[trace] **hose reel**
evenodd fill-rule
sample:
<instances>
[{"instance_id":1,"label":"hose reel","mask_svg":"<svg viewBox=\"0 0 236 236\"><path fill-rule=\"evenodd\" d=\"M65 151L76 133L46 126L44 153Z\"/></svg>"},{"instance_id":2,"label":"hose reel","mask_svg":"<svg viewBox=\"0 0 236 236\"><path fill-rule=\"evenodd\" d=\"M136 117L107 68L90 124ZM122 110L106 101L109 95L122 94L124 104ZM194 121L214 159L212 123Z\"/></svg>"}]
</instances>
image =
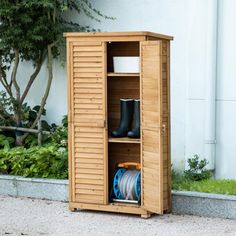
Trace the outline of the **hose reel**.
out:
<instances>
[{"instance_id":1,"label":"hose reel","mask_svg":"<svg viewBox=\"0 0 236 236\"><path fill-rule=\"evenodd\" d=\"M118 200L123 201L123 200L136 202L140 201L141 187L141 171L141 167L139 163L127 162L124 163L122 163L118 164L118 168L114 176L113 181L113 200L120 201Z\"/></svg>"}]
</instances>

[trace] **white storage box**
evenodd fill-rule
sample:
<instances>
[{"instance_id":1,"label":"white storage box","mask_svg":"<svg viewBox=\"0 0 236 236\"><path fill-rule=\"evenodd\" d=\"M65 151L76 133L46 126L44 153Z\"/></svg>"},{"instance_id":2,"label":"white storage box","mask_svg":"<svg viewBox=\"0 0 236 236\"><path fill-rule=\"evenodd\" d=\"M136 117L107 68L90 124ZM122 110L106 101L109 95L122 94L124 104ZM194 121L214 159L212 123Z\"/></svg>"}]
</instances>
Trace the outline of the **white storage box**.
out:
<instances>
[{"instance_id":1,"label":"white storage box","mask_svg":"<svg viewBox=\"0 0 236 236\"><path fill-rule=\"evenodd\" d=\"M113 57L114 72L117 73L139 73L139 57Z\"/></svg>"}]
</instances>

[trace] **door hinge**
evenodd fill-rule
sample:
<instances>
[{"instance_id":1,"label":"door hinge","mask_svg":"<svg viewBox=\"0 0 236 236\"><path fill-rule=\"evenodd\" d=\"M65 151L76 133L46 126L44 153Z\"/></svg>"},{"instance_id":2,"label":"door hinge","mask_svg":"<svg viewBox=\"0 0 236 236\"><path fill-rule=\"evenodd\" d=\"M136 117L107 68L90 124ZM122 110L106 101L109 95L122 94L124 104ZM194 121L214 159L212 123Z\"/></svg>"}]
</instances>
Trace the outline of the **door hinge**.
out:
<instances>
[{"instance_id":1,"label":"door hinge","mask_svg":"<svg viewBox=\"0 0 236 236\"><path fill-rule=\"evenodd\" d=\"M165 124L162 124L161 134L162 132L162 134L166 133L166 131L167 129Z\"/></svg>"}]
</instances>

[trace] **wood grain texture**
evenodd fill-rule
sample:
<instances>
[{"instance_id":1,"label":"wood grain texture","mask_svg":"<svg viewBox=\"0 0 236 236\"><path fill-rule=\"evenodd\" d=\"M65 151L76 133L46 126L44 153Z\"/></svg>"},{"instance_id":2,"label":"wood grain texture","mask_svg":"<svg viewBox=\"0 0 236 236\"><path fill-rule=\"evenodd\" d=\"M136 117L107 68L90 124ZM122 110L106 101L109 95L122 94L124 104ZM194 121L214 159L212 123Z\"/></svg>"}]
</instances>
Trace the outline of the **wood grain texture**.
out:
<instances>
[{"instance_id":1,"label":"wood grain texture","mask_svg":"<svg viewBox=\"0 0 236 236\"><path fill-rule=\"evenodd\" d=\"M162 88L161 73L161 41L147 41L145 42L141 42L141 81L141 109L142 141L142 154L141 158L142 162L142 205L144 209L151 212L161 214L163 213L163 174L162 170L163 166L162 159L162 144L160 128L162 123L162 119L161 115L162 111L162 101L161 92Z\"/></svg>"},{"instance_id":2,"label":"wood grain texture","mask_svg":"<svg viewBox=\"0 0 236 236\"><path fill-rule=\"evenodd\" d=\"M112 77L108 79L108 96L108 133L110 134L112 130L116 129L118 127L120 119L120 98L127 98L138 99L140 98L139 77L128 77L112 78Z\"/></svg>"},{"instance_id":3,"label":"wood grain texture","mask_svg":"<svg viewBox=\"0 0 236 236\"><path fill-rule=\"evenodd\" d=\"M105 77L106 69L105 59L106 48L105 44L101 42L88 43L88 42L71 43L71 54L68 60L70 60L72 69L70 75L71 85L74 89L70 91L70 105L71 115L73 118L73 127L70 131L72 145L70 148L72 157L70 157L73 168L70 169L72 181L71 180L72 185L73 201L83 203L88 203L107 204L107 184L106 165L107 161L106 152L107 146L105 125L106 115L106 101L105 97L106 83Z\"/></svg>"},{"instance_id":4,"label":"wood grain texture","mask_svg":"<svg viewBox=\"0 0 236 236\"><path fill-rule=\"evenodd\" d=\"M71 54L72 52L72 47L71 43L67 42L67 83L68 105L68 165L69 189L69 202L74 201L73 186L73 180L74 182L73 174L72 159L73 161L72 148L72 129L73 125L72 120L72 110L71 104L72 106L71 95L73 90L73 85L71 85L71 73L73 68L71 66L73 61L72 60Z\"/></svg>"},{"instance_id":5,"label":"wood grain texture","mask_svg":"<svg viewBox=\"0 0 236 236\"><path fill-rule=\"evenodd\" d=\"M141 75L138 73L116 73L110 72L106 75L109 77L138 77Z\"/></svg>"},{"instance_id":6,"label":"wood grain texture","mask_svg":"<svg viewBox=\"0 0 236 236\"><path fill-rule=\"evenodd\" d=\"M110 75L110 73L114 75L115 75L115 73L113 74L114 68L113 61L113 57L118 56L123 56L121 57L128 56L139 56L139 42L110 42L112 43L108 43L107 47L108 51L107 58L107 65L108 75ZM122 77L122 72L121 75Z\"/></svg>"},{"instance_id":7,"label":"wood grain texture","mask_svg":"<svg viewBox=\"0 0 236 236\"><path fill-rule=\"evenodd\" d=\"M70 209L78 208L126 213L139 214L146 218L153 213L161 214L171 208L171 179L170 174L171 170L170 151L170 41L172 37L146 32L126 33L67 33L67 66L68 88L68 106L69 186L69 199ZM141 206L127 204L109 203L109 195L116 166L119 162L139 162L142 167ZM118 127L120 116L120 98L141 98L141 138L133 141L127 138L115 139L107 136L109 132ZM113 73L113 56L140 56L140 73L131 74L127 73L121 74Z\"/></svg>"},{"instance_id":8,"label":"wood grain texture","mask_svg":"<svg viewBox=\"0 0 236 236\"><path fill-rule=\"evenodd\" d=\"M115 143L135 143L139 144L140 143L140 139L135 139L126 137L120 138L109 137L108 140L108 142Z\"/></svg>"},{"instance_id":9,"label":"wood grain texture","mask_svg":"<svg viewBox=\"0 0 236 236\"><path fill-rule=\"evenodd\" d=\"M64 37L90 37L88 38L95 37L108 37L107 41L113 37L117 37L116 38L123 36L126 40L127 42L129 36L130 37L135 37L139 36L152 37L156 39L154 40L161 39L173 40L173 37L171 36L155 33L147 31L140 31L138 32L100 32L80 33L74 32L64 33Z\"/></svg>"},{"instance_id":10,"label":"wood grain texture","mask_svg":"<svg viewBox=\"0 0 236 236\"><path fill-rule=\"evenodd\" d=\"M167 86L167 94L166 98L167 102L167 109L168 113L167 122L167 134L168 138L166 139L167 151L167 201L168 203L166 209L167 211L171 211L172 206L171 193L171 185L172 187L171 180L172 182L171 177L171 118L170 120L171 115L171 111L170 90L170 43L169 41L165 41L166 43L167 54L166 58L167 68L166 74Z\"/></svg>"},{"instance_id":11,"label":"wood grain texture","mask_svg":"<svg viewBox=\"0 0 236 236\"><path fill-rule=\"evenodd\" d=\"M120 213L133 214L144 215L144 216L148 214L148 212L144 209L136 205L128 204L111 203L106 205L100 204L90 204L74 202L70 202L69 204L72 209L76 208L83 209L101 211L113 212Z\"/></svg>"},{"instance_id":12,"label":"wood grain texture","mask_svg":"<svg viewBox=\"0 0 236 236\"><path fill-rule=\"evenodd\" d=\"M117 164L124 162L135 162L140 163L140 143L109 143L108 147L109 167L109 189L111 189L114 175L116 170Z\"/></svg>"}]
</instances>

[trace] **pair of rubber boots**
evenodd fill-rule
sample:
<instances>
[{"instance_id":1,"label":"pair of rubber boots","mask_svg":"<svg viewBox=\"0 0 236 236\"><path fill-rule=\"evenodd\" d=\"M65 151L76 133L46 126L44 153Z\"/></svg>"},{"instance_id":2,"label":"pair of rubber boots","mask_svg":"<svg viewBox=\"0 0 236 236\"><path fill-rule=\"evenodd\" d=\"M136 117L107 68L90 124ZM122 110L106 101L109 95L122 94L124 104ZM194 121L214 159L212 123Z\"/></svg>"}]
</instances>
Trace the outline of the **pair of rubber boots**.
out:
<instances>
[{"instance_id":1,"label":"pair of rubber boots","mask_svg":"<svg viewBox=\"0 0 236 236\"><path fill-rule=\"evenodd\" d=\"M139 138L140 136L140 100L126 99L120 99L120 121L119 126L116 130L112 131L111 135L114 137L124 137L128 136L130 138ZM134 115L134 125L132 130L130 130L132 125L133 117Z\"/></svg>"}]
</instances>

